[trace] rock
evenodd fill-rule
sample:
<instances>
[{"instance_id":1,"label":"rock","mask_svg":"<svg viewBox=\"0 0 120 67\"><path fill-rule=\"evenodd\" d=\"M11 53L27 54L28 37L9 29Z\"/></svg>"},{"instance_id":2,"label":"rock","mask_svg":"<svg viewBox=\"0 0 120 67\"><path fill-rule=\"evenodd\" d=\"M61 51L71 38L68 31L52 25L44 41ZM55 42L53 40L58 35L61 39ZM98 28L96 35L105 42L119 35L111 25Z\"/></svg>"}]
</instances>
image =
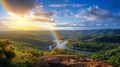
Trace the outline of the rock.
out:
<instances>
[{"instance_id":1,"label":"rock","mask_svg":"<svg viewBox=\"0 0 120 67\"><path fill-rule=\"evenodd\" d=\"M37 63L36 67L112 67L114 66L107 64L109 63L105 63L103 62L90 59L80 57L76 56L68 55L56 55L58 56L53 56L43 57L39 59L41 60Z\"/></svg>"}]
</instances>

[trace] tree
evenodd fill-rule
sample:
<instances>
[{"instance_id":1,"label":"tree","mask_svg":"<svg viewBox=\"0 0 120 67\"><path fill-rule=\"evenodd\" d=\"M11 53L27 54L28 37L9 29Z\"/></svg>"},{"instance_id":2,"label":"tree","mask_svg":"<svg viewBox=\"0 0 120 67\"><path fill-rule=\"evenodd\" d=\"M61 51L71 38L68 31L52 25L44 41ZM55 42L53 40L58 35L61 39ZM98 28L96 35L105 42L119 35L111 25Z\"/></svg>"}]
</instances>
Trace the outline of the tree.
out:
<instances>
[{"instance_id":1,"label":"tree","mask_svg":"<svg viewBox=\"0 0 120 67\"><path fill-rule=\"evenodd\" d=\"M3 67L12 67L11 60L11 59L15 57L15 53L14 52L13 47L10 47L8 46L12 43L8 40L0 40L0 66ZM9 49L7 48L9 47Z\"/></svg>"}]
</instances>

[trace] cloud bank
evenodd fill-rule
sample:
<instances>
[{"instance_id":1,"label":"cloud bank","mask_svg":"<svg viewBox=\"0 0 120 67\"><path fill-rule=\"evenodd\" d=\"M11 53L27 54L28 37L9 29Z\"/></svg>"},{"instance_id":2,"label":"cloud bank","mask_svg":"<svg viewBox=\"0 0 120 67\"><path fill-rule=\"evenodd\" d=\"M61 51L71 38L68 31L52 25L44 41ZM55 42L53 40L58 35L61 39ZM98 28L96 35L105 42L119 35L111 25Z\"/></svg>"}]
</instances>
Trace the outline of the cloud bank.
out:
<instances>
[{"instance_id":1,"label":"cloud bank","mask_svg":"<svg viewBox=\"0 0 120 67\"><path fill-rule=\"evenodd\" d=\"M93 6L86 8L78 10L79 11L75 11L77 12L75 13L69 10L65 10L60 13L64 14L65 17L71 19L78 19L79 21L74 22L72 21L68 23L67 21L67 24L61 24L63 23L56 25L59 27L109 27L113 26L114 27L118 27L120 24L120 14L116 14L112 13L109 11L105 9L101 9L100 7L96 6Z\"/></svg>"},{"instance_id":2,"label":"cloud bank","mask_svg":"<svg viewBox=\"0 0 120 67\"><path fill-rule=\"evenodd\" d=\"M5 4L9 11L10 11L17 14L22 15L24 14L29 10L33 9L37 4L37 0L4 0L3 3Z\"/></svg>"},{"instance_id":3,"label":"cloud bank","mask_svg":"<svg viewBox=\"0 0 120 67\"><path fill-rule=\"evenodd\" d=\"M120 20L120 16L119 15L115 15L106 10L101 9L97 6L92 6L94 7L90 7L86 9L84 9L79 11L78 14L75 15L75 17L80 18L84 18L88 20L92 20L95 21L93 20L106 21L119 20Z\"/></svg>"}]
</instances>

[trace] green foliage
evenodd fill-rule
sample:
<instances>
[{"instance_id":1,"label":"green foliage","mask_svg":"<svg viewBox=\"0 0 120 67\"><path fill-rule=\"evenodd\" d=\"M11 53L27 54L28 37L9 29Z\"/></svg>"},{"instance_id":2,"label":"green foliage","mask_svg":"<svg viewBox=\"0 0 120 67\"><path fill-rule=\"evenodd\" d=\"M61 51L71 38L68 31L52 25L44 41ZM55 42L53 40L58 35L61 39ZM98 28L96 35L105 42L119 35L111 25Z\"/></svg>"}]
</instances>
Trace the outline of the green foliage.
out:
<instances>
[{"instance_id":1,"label":"green foliage","mask_svg":"<svg viewBox=\"0 0 120 67\"><path fill-rule=\"evenodd\" d=\"M67 54L67 51L64 49L60 49L54 48L53 50L52 48L51 54L53 55L66 54Z\"/></svg>"},{"instance_id":2,"label":"green foliage","mask_svg":"<svg viewBox=\"0 0 120 67\"><path fill-rule=\"evenodd\" d=\"M73 34L72 37L69 38L69 43L67 45L69 48L77 50L87 51L91 52L95 52L95 54L92 54L85 57L87 57L92 58L98 60L104 61L114 65L116 67L120 65L120 30L91 30L89 31L83 31L79 32L81 31L76 31L76 34Z\"/></svg>"},{"instance_id":3,"label":"green foliage","mask_svg":"<svg viewBox=\"0 0 120 67\"><path fill-rule=\"evenodd\" d=\"M102 52L95 54L91 55L90 57L94 59L107 61L108 62L116 66L119 66L120 64L120 46L114 49L105 51L106 52Z\"/></svg>"},{"instance_id":4,"label":"green foliage","mask_svg":"<svg viewBox=\"0 0 120 67\"><path fill-rule=\"evenodd\" d=\"M0 66L3 67L12 67L11 58L12 60L15 56L14 50L13 47L8 46L12 43L8 40L0 40Z\"/></svg>"},{"instance_id":5,"label":"green foliage","mask_svg":"<svg viewBox=\"0 0 120 67\"><path fill-rule=\"evenodd\" d=\"M34 67L41 56L43 56L43 52L39 50L31 49L33 48L28 48L28 49L21 52L22 51L16 51L16 55L17 55L13 60L14 65L17 67ZM19 60L19 61L18 62L18 60Z\"/></svg>"},{"instance_id":6,"label":"green foliage","mask_svg":"<svg viewBox=\"0 0 120 67\"><path fill-rule=\"evenodd\" d=\"M31 48L25 49L27 50L21 50L23 51L20 50L11 43L14 41L6 40L0 40L0 67L34 67L35 66L37 61L38 61L41 56L43 56L43 52L39 50L38 51Z\"/></svg>"},{"instance_id":7,"label":"green foliage","mask_svg":"<svg viewBox=\"0 0 120 67\"><path fill-rule=\"evenodd\" d=\"M119 46L119 43L110 43L102 42L98 43L94 42L87 42L79 41L77 42L73 42L71 43L70 41L67 45L68 47L72 49L80 50L94 52L100 52L101 50L104 51L110 49L108 50L113 49Z\"/></svg>"},{"instance_id":8,"label":"green foliage","mask_svg":"<svg viewBox=\"0 0 120 67\"><path fill-rule=\"evenodd\" d=\"M110 43L108 42L115 43L119 43L120 41L120 35L118 36L119 35L115 35L109 36L111 35L107 36L109 35L105 36L103 36L95 38L94 37L92 41L97 42L103 42Z\"/></svg>"},{"instance_id":9,"label":"green foliage","mask_svg":"<svg viewBox=\"0 0 120 67\"><path fill-rule=\"evenodd\" d=\"M52 51L48 51L50 52L46 51L44 52L44 56L45 56L58 55L65 55L66 54L73 55L77 52L69 51L65 49L53 48Z\"/></svg>"},{"instance_id":10,"label":"green foliage","mask_svg":"<svg viewBox=\"0 0 120 67\"><path fill-rule=\"evenodd\" d=\"M39 59L40 57L44 56L59 55L63 55L67 54L72 55L76 55L91 58L98 60L100 60L108 62L116 66L119 66L120 64L120 30L85 30L81 31L58 31L61 38L61 39L66 40L67 38L69 42L67 45L69 48L79 50L94 52L96 52L95 54L87 55L82 54L80 53L76 53L76 52L63 49L59 49L55 48L51 50L53 51L46 51L48 50L48 46L52 44L53 36L52 38L51 32L47 31L12 31L0 32L0 39L11 39L9 40L0 40L0 66L3 67L34 67ZM11 40L13 41L10 41Z\"/></svg>"},{"instance_id":11,"label":"green foliage","mask_svg":"<svg viewBox=\"0 0 120 67\"><path fill-rule=\"evenodd\" d=\"M9 39L13 41L18 42L18 44L21 43L29 43L29 46L31 43L33 48L34 47L38 49L42 49L47 50L48 47L51 43L52 45L52 37L53 39L51 32L47 31L2 31L4 32L0 32L0 39Z\"/></svg>"}]
</instances>

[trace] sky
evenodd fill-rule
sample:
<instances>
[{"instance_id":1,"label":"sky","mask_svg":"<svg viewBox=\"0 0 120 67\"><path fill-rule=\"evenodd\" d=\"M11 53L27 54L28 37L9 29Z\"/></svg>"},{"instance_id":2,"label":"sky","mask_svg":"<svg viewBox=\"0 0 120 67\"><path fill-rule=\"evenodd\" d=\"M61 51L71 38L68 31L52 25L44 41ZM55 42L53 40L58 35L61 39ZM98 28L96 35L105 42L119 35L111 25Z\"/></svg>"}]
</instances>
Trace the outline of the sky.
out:
<instances>
[{"instance_id":1,"label":"sky","mask_svg":"<svg viewBox=\"0 0 120 67\"><path fill-rule=\"evenodd\" d=\"M47 26L52 29L54 29L51 27L55 27L55 29L64 30L73 30L90 29L119 29L120 23L120 0L1 0L0 7L0 27L1 29L10 28L8 27L12 28L21 29L27 28L40 30L39 29L40 27L46 28ZM17 19L14 18L18 17L17 18Z\"/></svg>"}]
</instances>

